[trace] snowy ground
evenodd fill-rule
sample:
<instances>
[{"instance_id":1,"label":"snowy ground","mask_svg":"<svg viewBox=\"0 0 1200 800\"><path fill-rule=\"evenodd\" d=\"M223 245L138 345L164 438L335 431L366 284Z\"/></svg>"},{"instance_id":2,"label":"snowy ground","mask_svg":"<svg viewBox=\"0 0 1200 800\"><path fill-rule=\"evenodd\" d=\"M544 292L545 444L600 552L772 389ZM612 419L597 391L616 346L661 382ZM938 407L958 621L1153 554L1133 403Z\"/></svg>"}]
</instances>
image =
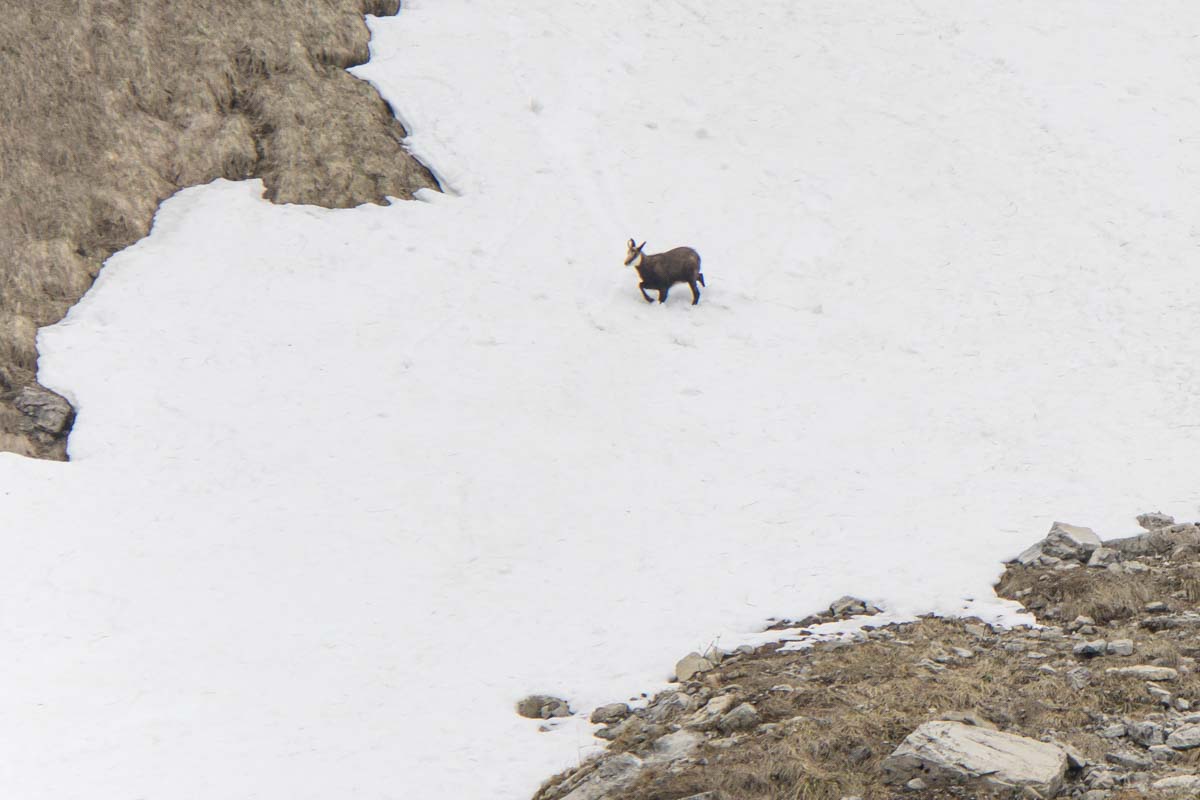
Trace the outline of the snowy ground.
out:
<instances>
[{"instance_id":1,"label":"snowy ground","mask_svg":"<svg viewBox=\"0 0 1200 800\"><path fill-rule=\"evenodd\" d=\"M1132 514L1151 508L1195 518L1200 427L1200 297L1195 270L1200 109L1195 100L1200 8L1185 2L856 2L699 3L424 0L373 24L375 59L356 73L378 85L413 131L412 145L454 192L422 202L340 211L268 205L255 182L192 188L164 204L151 237L110 260L95 288L63 323L42 333L42 379L79 404L69 466L0 455L0 506L7 535L0 577L0 795L26 800L435 798L519 800L593 745L583 723L542 735L511 706L530 690L566 695L578 709L660 687L677 657L716 640L727 647L754 637L767 616L802 616L843 593L860 593L900 615L926 611L1011 615L989 592L1000 563L1062 518L1113 535L1131 532ZM631 235L655 250L688 243L702 252L709 288L694 309L684 286L666 307L645 305L620 260Z\"/></svg>"}]
</instances>

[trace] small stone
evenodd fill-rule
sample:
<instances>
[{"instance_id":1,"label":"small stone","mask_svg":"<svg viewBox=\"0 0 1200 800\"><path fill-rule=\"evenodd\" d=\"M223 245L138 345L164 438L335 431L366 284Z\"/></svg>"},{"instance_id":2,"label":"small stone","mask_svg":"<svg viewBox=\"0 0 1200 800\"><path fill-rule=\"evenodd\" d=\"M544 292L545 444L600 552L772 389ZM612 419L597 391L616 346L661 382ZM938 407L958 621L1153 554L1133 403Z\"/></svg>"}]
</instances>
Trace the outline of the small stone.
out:
<instances>
[{"instance_id":1,"label":"small stone","mask_svg":"<svg viewBox=\"0 0 1200 800\"><path fill-rule=\"evenodd\" d=\"M778 684L771 687L770 692L785 693L789 693L795 691L794 687L788 684Z\"/></svg>"},{"instance_id":2,"label":"small stone","mask_svg":"<svg viewBox=\"0 0 1200 800\"><path fill-rule=\"evenodd\" d=\"M872 748L863 745L853 748L847 755L847 760L852 764L858 765L864 763L870 759L873 754Z\"/></svg>"},{"instance_id":3,"label":"small stone","mask_svg":"<svg viewBox=\"0 0 1200 800\"><path fill-rule=\"evenodd\" d=\"M1176 681L1179 676L1178 670L1168 667L1145 665L1132 666L1109 668L1105 670L1106 674L1127 677L1131 677L1149 681Z\"/></svg>"},{"instance_id":4,"label":"small stone","mask_svg":"<svg viewBox=\"0 0 1200 800\"><path fill-rule=\"evenodd\" d=\"M685 681L690 679L697 674L711 671L714 667L711 661L703 657L699 653L693 652L678 661L675 667L675 678L680 681Z\"/></svg>"},{"instance_id":5,"label":"small stone","mask_svg":"<svg viewBox=\"0 0 1200 800\"><path fill-rule=\"evenodd\" d=\"M40 386L25 386L17 395L13 402L15 407L32 422L37 429L54 436L61 436L72 426L75 415L74 410L64 398L53 392Z\"/></svg>"},{"instance_id":6,"label":"small stone","mask_svg":"<svg viewBox=\"0 0 1200 800\"><path fill-rule=\"evenodd\" d=\"M1175 709L1181 712L1185 712L1191 710L1191 702L1181 697L1177 697L1174 701Z\"/></svg>"},{"instance_id":7,"label":"small stone","mask_svg":"<svg viewBox=\"0 0 1200 800\"><path fill-rule=\"evenodd\" d=\"M1132 640L1128 639L1112 640L1107 644L1107 651L1110 655L1125 656L1131 656L1134 650L1134 645Z\"/></svg>"},{"instance_id":8,"label":"small stone","mask_svg":"<svg viewBox=\"0 0 1200 800\"><path fill-rule=\"evenodd\" d=\"M1093 551L1087 562L1087 566L1091 568L1103 568L1116 563L1120 561L1121 554L1116 550L1105 547L1099 547Z\"/></svg>"},{"instance_id":9,"label":"small stone","mask_svg":"<svg viewBox=\"0 0 1200 800\"><path fill-rule=\"evenodd\" d=\"M1154 781L1151 785L1154 789L1162 791L1200 791L1200 775L1180 775L1165 778Z\"/></svg>"},{"instance_id":10,"label":"small stone","mask_svg":"<svg viewBox=\"0 0 1200 800\"><path fill-rule=\"evenodd\" d=\"M727 734L735 731L752 729L759 724L759 716L754 706L748 703L742 703L720 719L717 726L720 731Z\"/></svg>"},{"instance_id":11,"label":"small stone","mask_svg":"<svg viewBox=\"0 0 1200 800\"><path fill-rule=\"evenodd\" d=\"M1146 686L1147 691L1156 702L1166 707L1171 707L1173 704L1173 697L1170 692L1152 683L1147 683Z\"/></svg>"},{"instance_id":12,"label":"small stone","mask_svg":"<svg viewBox=\"0 0 1200 800\"><path fill-rule=\"evenodd\" d=\"M1169 611L1168 606L1165 602L1159 601L1155 601L1146 604L1144 607L1145 611L1153 613L1159 613Z\"/></svg>"},{"instance_id":13,"label":"small stone","mask_svg":"<svg viewBox=\"0 0 1200 800\"><path fill-rule=\"evenodd\" d=\"M1083 667L1080 667L1069 670L1066 674L1068 683L1074 690L1080 690L1089 685L1092 679L1092 672L1088 669Z\"/></svg>"},{"instance_id":14,"label":"small stone","mask_svg":"<svg viewBox=\"0 0 1200 800\"><path fill-rule=\"evenodd\" d=\"M850 596L843 596L830 605L829 609L829 613L836 617L849 616L866 613L867 607L867 603L861 599Z\"/></svg>"},{"instance_id":15,"label":"small stone","mask_svg":"<svg viewBox=\"0 0 1200 800\"><path fill-rule=\"evenodd\" d=\"M518 702L516 708L518 715L533 719L545 719L570 716L572 713L566 700L546 695L531 695Z\"/></svg>"},{"instance_id":16,"label":"small stone","mask_svg":"<svg viewBox=\"0 0 1200 800\"><path fill-rule=\"evenodd\" d=\"M1082 642L1074 646L1073 651L1074 655L1085 658L1091 658L1105 654L1107 646L1107 641L1100 639L1096 640Z\"/></svg>"},{"instance_id":17,"label":"small stone","mask_svg":"<svg viewBox=\"0 0 1200 800\"><path fill-rule=\"evenodd\" d=\"M1131 561L1127 561L1120 565L1126 573L1136 574L1148 572L1150 568L1140 561L1133 560Z\"/></svg>"},{"instance_id":18,"label":"small stone","mask_svg":"<svg viewBox=\"0 0 1200 800\"><path fill-rule=\"evenodd\" d=\"M610 724L621 720L629 716L631 712L630 707L625 703L614 703L597 707L590 716L590 722L598 724Z\"/></svg>"},{"instance_id":19,"label":"small stone","mask_svg":"<svg viewBox=\"0 0 1200 800\"><path fill-rule=\"evenodd\" d=\"M1165 743L1165 737L1163 727L1156 723L1147 721L1129 723L1126 727L1128 735L1135 743L1147 748Z\"/></svg>"},{"instance_id":20,"label":"small stone","mask_svg":"<svg viewBox=\"0 0 1200 800\"><path fill-rule=\"evenodd\" d=\"M1173 761L1179 758L1179 751L1176 750L1165 744L1157 744L1149 747L1148 751L1152 759L1156 762L1168 762Z\"/></svg>"},{"instance_id":21,"label":"small stone","mask_svg":"<svg viewBox=\"0 0 1200 800\"><path fill-rule=\"evenodd\" d=\"M913 778L905 784L905 787L914 791L921 791L927 788L926 782L919 778Z\"/></svg>"},{"instance_id":22,"label":"small stone","mask_svg":"<svg viewBox=\"0 0 1200 800\"><path fill-rule=\"evenodd\" d=\"M1140 770L1147 769L1153 766L1152 760L1144 756L1126 753L1115 752L1104 755L1107 762L1129 770Z\"/></svg>"},{"instance_id":23,"label":"small stone","mask_svg":"<svg viewBox=\"0 0 1200 800\"><path fill-rule=\"evenodd\" d=\"M1082 627L1089 626L1095 626L1096 623L1094 619L1088 616L1078 615L1068 627L1068 630L1077 630Z\"/></svg>"},{"instance_id":24,"label":"small stone","mask_svg":"<svg viewBox=\"0 0 1200 800\"><path fill-rule=\"evenodd\" d=\"M1121 781L1120 775L1112 770L1107 769L1093 768L1085 776L1086 785L1091 789L1109 789L1117 787Z\"/></svg>"},{"instance_id":25,"label":"small stone","mask_svg":"<svg viewBox=\"0 0 1200 800\"><path fill-rule=\"evenodd\" d=\"M1174 525L1175 521L1174 517L1160 512L1150 512L1137 515L1136 520L1141 527L1148 531L1152 531L1164 527L1168 527Z\"/></svg>"},{"instance_id":26,"label":"small stone","mask_svg":"<svg viewBox=\"0 0 1200 800\"><path fill-rule=\"evenodd\" d=\"M964 631L968 634L977 638L987 638L989 631L984 625L972 623L964 624Z\"/></svg>"},{"instance_id":27,"label":"small stone","mask_svg":"<svg viewBox=\"0 0 1200 800\"><path fill-rule=\"evenodd\" d=\"M1113 739L1120 738L1126 735L1127 731L1126 725L1122 723L1115 723L1106 726L1098 731L1098 735L1103 738Z\"/></svg>"},{"instance_id":28,"label":"small stone","mask_svg":"<svg viewBox=\"0 0 1200 800\"><path fill-rule=\"evenodd\" d=\"M1166 744L1172 748L1178 750L1189 750L1200 746L1200 725L1191 724L1178 728L1167 737Z\"/></svg>"}]
</instances>

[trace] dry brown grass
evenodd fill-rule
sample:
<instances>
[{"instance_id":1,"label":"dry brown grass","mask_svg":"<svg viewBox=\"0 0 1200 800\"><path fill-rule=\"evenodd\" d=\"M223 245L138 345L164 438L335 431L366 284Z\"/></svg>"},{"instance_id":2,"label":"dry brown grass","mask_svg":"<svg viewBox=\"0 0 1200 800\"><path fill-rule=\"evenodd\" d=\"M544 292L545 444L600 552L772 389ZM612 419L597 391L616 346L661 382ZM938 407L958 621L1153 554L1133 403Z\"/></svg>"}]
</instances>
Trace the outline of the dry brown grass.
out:
<instances>
[{"instance_id":1,"label":"dry brown grass","mask_svg":"<svg viewBox=\"0 0 1200 800\"><path fill-rule=\"evenodd\" d=\"M728 661L706 679L715 692L733 690L755 705L765 723L779 723L739 737L733 747L702 745L700 763L688 763L681 769L649 768L623 797L629 800L672 800L715 789L740 800L833 800L856 795L871 800L915 795L884 783L880 763L919 724L958 712L973 712L1005 730L1037 738L1044 735L1069 745L1092 761L1101 762L1114 745L1093 732L1106 714L1142 718L1159 712L1141 680L1104 674L1105 667L1142 663L1178 664L1178 654L1171 641L1129 627L1108 629L1110 639L1126 635L1137 641L1137 659L1104 656L1085 663L1094 675L1092 684L1076 691L1068 686L1066 672L1084 663L1071 654L1072 639L1045 640L1034 632L989 633L981 638L967 632L964 621L932 618L893 628L897 641L876 640L847 647L819 645L805 652L762 652ZM941 672L920 664L955 647L973 650L974 658L951 658ZM1200 697L1200 676L1188 672L1170 687L1181 696ZM922 798L966 796L929 789ZM771 692L772 685L791 684L795 692ZM613 748L639 750L617 741ZM987 797L977 787L968 796Z\"/></svg>"},{"instance_id":2,"label":"dry brown grass","mask_svg":"<svg viewBox=\"0 0 1200 800\"><path fill-rule=\"evenodd\" d=\"M1131 619L1143 614L1146 603L1161 601L1173 608L1191 606L1200 600L1200 564L1188 564L1173 569L1142 574L1115 573L1102 569L1081 568L1055 574L1040 568L1010 565L996 588L997 595L1018 600L1047 621L1070 621L1081 615L1090 617L1100 624Z\"/></svg>"},{"instance_id":3,"label":"dry brown grass","mask_svg":"<svg viewBox=\"0 0 1200 800\"><path fill-rule=\"evenodd\" d=\"M45 457L64 457L66 443L39 441L14 425L13 394L36 379L35 329L56 322L90 286L105 258L147 234L157 204L180 188L219 178L262 177L272 201L342 207L381 201L388 195L408 199L417 188L437 186L431 174L402 148L403 129L374 89L343 70L368 59L368 32L362 14L394 14L399 0L190 0L48 0L40 3L10 3L0 24L0 191L0 448Z\"/></svg>"}]
</instances>

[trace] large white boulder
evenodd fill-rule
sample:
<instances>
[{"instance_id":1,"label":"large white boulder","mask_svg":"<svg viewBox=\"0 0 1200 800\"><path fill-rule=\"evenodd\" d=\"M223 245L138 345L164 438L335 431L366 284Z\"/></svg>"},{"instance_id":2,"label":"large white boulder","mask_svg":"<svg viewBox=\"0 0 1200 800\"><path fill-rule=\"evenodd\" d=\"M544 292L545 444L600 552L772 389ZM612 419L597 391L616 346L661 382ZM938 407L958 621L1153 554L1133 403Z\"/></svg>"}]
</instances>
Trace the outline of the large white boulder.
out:
<instances>
[{"instance_id":1,"label":"large white boulder","mask_svg":"<svg viewBox=\"0 0 1200 800\"><path fill-rule=\"evenodd\" d=\"M993 786L1030 787L1044 796L1052 796L1060 787L1068 767L1068 754L1058 746L1019 735L948 721L935 721L923 724L909 735L882 765L891 783L904 783L916 776L928 781L966 782L977 781Z\"/></svg>"}]
</instances>

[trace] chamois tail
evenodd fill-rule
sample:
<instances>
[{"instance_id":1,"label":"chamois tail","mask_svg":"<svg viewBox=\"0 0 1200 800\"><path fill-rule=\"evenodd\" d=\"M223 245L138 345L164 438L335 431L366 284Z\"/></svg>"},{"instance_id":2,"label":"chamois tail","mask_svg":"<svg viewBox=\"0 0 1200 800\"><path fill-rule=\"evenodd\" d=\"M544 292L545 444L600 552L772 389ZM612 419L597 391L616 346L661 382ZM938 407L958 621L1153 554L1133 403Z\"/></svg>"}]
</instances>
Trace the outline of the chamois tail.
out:
<instances>
[{"instance_id":1,"label":"chamois tail","mask_svg":"<svg viewBox=\"0 0 1200 800\"><path fill-rule=\"evenodd\" d=\"M702 273L697 273L699 284L700 282L701 286L706 286L704 277Z\"/></svg>"}]
</instances>

